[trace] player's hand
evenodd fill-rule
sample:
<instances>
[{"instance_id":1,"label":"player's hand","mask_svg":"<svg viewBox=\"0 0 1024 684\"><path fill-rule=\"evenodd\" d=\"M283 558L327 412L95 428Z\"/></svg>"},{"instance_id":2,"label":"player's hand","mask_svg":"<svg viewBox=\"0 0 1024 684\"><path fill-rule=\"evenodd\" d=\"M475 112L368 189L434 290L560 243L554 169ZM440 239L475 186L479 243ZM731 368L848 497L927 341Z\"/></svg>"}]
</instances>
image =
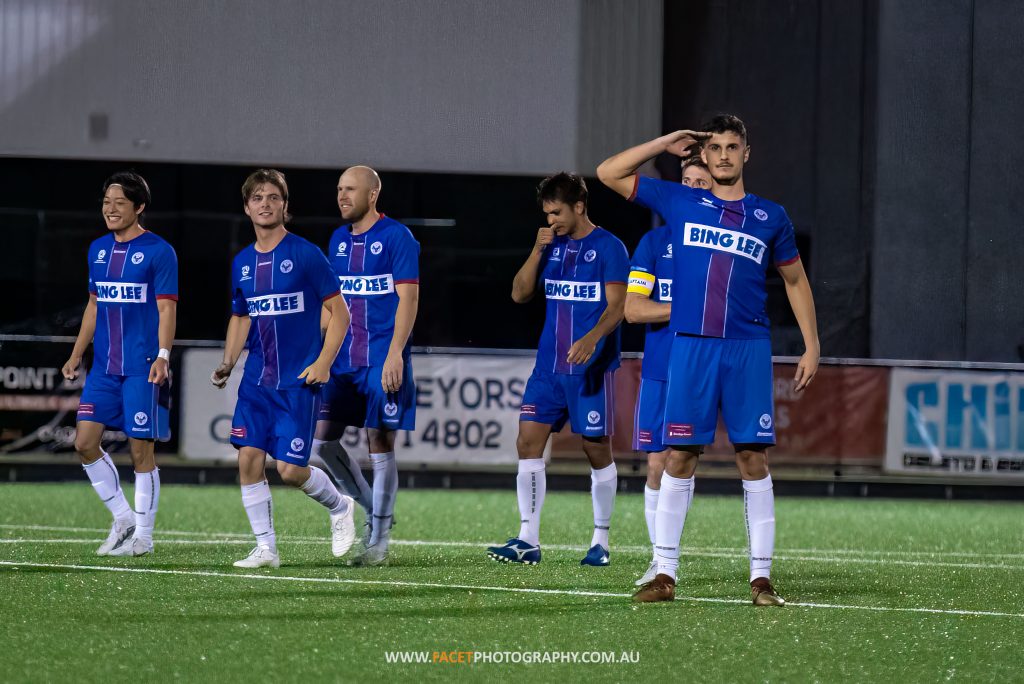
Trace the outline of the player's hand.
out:
<instances>
[{"instance_id":1,"label":"player's hand","mask_svg":"<svg viewBox=\"0 0 1024 684\"><path fill-rule=\"evenodd\" d=\"M321 385L329 381L331 364L322 364L317 361L306 368L297 378L304 379L306 385Z\"/></svg>"},{"instance_id":2,"label":"player's hand","mask_svg":"<svg viewBox=\"0 0 1024 684\"><path fill-rule=\"evenodd\" d=\"M692 154L691 148L710 137L711 133L688 130L679 130L664 136L666 151L680 157L686 157Z\"/></svg>"},{"instance_id":3,"label":"player's hand","mask_svg":"<svg viewBox=\"0 0 1024 684\"><path fill-rule=\"evenodd\" d=\"M223 389L227 383L233 368L233 366L227 363L222 363L211 373L211 383L219 389Z\"/></svg>"},{"instance_id":4,"label":"player's hand","mask_svg":"<svg viewBox=\"0 0 1024 684\"><path fill-rule=\"evenodd\" d=\"M381 382L383 390L387 393L393 393L398 391L402 384L404 371L404 360L401 354L395 354L389 353L382 368L382 377Z\"/></svg>"},{"instance_id":5,"label":"player's hand","mask_svg":"<svg viewBox=\"0 0 1024 684\"><path fill-rule=\"evenodd\" d=\"M812 381L817 371L819 362L819 354L811 351L807 351L801 357L798 363L796 372L794 376L794 391L799 392L806 388Z\"/></svg>"},{"instance_id":6,"label":"player's hand","mask_svg":"<svg viewBox=\"0 0 1024 684\"><path fill-rule=\"evenodd\" d=\"M151 366L148 381L157 385L161 385L168 379L169 362L165 359L157 357Z\"/></svg>"},{"instance_id":7,"label":"player's hand","mask_svg":"<svg viewBox=\"0 0 1024 684\"><path fill-rule=\"evenodd\" d=\"M570 364L581 365L587 363L593 355L596 349L596 340L593 340L589 334L583 336L572 345L569 350L567 356L567 360Z\"/></svg>"},{"instance_id":8,"label":"player's hand","mask_svg":"<svg viewBox=\"0 0 1024 684\"><path fill-rule=\"evenodd\" d=\"M534 248L538 253L543 252L546 246L552 243L554 239L554 230L549 227L541 227L538 232Z\"/></svg>"},{"instance_id":9,"label":"player's hand","mask_svg":"<svg viewBox=\"0 0 1024 684\"><path fill-rule=\"evenodd\" d=\"M61 370L62 376L67 380L75 380L78 376L78 369L80 368L82 359L81 356L72 355L64 365Z\"/></svg>"}]
</instances>

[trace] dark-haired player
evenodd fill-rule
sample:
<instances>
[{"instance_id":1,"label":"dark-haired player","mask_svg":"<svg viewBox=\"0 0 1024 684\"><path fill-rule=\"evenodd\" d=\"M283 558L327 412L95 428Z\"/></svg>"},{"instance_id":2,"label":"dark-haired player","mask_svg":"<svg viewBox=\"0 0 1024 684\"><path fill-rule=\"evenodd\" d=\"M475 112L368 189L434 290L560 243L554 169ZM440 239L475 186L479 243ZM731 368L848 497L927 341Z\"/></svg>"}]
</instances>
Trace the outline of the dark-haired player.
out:
<instances>
[{"instance_id":1,"label":"dark-haired player","mask_svg":"<svg viewBox=\"0 0 1024 684\"><path fill-rule=\"evenodd\" d=\"M112 175L103 185L102 211L108 233L94 241L88 250L89 298L72 354L61 370L65 378L74 380L90 341L94 348L93 365L86 379L77 415L76 449L93 487L114 518L109 535L97 550L97 555L140 556L153 550L152 533L160 495L160 482L154 454L154 441L169 439L169 389L167 384L170 352L175 334L178 285L177 260L173 248L164 240L140 226L140 217L152 200L147 182L136 173L123 172ZM135 474L135 512L129 505L120 486L117 468L100 444L105 425L124 431L128 437Z\"/></svg>"},{"instance_id":2,"label":"dark-haired player","mask_svg":"<svg viewBox=\"0 0 1024 684\"><path fill-rule=\"evenodd\" d=\"M703 446L713 441L720 408L727 427L743 483L750 556L750 584L754 605L784 605L769 579L774 545L775 522L773 489L765 449L775 443L771 346L766 306L766 270L773 263L784 278L787 294L807 347L799 362L793 384L798 392L814 379L820 357L813 298L796 246L793 226L782 206L745 192L742 171L750 153L745 125L735 116L719 116L703 126L703 132L677 131L625 151L605 161L597 170L601 181L618 193L659 213L670 227L673 250L673 298L669 325L674 334L671 346L663 432L664 442L672 447L666 463L656 516L657 575L635 594L636 601L661 601L674 599L679 543L692 490L694 472ZM664 151L681 155L698 141L713 180L711 193L636 175L640 165Z\"/></svg>"},{"instance_id":3,"label":"dark-haired player","mask_svg":"<svg viewBox=\"0 0 1024 684\"><path fill-rule=\"evenodd\" d=\"M540 293L546 298L546 317L538 348L535 367L523 395L517 444L519 460L517 487L521 524L519 534L504 545L488 548L491 559L504 562L535 564L542 560L539 539L540 517L546 491L544 450L551 432L560 430L568 420L573 432L582 436L583 448L591 464L594 529L590 547L581 564L601 567L609 564L609 529L618 482L610 441L613 428L612 378L620 363L620 326L629 267L628 254L622 242L608 231L595 225L587 215L588 191L581 176L561 172L544 180L538 188L538 201L547 218L547 227L540 228L527 260L513 279L512 299L524 304Z\"/></svg>"}]
</instances>

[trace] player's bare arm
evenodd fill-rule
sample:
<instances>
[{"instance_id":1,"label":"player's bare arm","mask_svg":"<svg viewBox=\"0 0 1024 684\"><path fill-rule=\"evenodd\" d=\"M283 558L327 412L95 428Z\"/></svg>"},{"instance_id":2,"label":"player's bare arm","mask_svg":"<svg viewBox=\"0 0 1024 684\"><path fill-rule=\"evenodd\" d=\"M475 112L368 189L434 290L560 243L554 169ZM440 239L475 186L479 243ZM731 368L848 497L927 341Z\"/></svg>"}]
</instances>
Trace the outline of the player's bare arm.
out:
<instances>
[{"instance_id":1,"label":"player's bare arm","mask_svg":"<svg viewBox=\"0 0 1024 684\"><path fill-rule=\"evenodd\" d=\"M159 349L170 350L173 344L176 328L176 313L177 301L169 298L159 298L157 304L159 317L158 336ZM167 380L169 372L169 360L158 356L152 363L148 379L150 383L162 384Z\"/></svg>"},{"instance_id":2,"label":"player's bare arm","mask_svg":"<svg viewBox=\"0 0 1024 684\"><path fill-rule=\"evenodd\" d=\"M605 292L607 305L598 321L590 331L576 341L570 348L567 355L567 362L574 364L586 364L593 355L599 341L612 332L621 324L623 317L626 288L625 283L605 283Z\"/></svg>"},{"instance_id":3,"label":"player's bare arm","mask_svg":"<svg viewBox=\"0 0 1024 684\"><path fill-rule=\"evenodd\" d=\"M243 316L233 315L229 322L226 335L223 362L211 373L211 383L216 387L222 389L226 386L229 377L244 347L249 331L251 320L248 315Z\"/></svg>"},{"instance_id":4,"label":"player's bare arm","mask_svg":"<svg viewBox=\"0 0 1024 684\"><path fill-rule=\"evenodd\" d=\"M806 351L800 358L794 378L794 387L796 391L801 391L809 385L815 376L819 364L820 350L815 309L812 292L801 259L792 263L777 267L785 283L786 293L802 334Z\"/></svg>"},{"instance_id":5,"label":"player's bare arm","mask_svg":"<svg viewBox=\"0 0 1024 684\"><path fill-rule=\"evenodd\" d=\"M404 379L404 367L405 363L403 352L413 328L418 310L419 288L418 283L398 283L396 287L396 293L399 299L398 306L396 310L394 330L386 359L382 368L382 376L381 383L385 392L393 393L398 391Z\"/></svg>"},{"instance_id":6,"label":"player's bare arm","mask_svg":"<svg viewBox=\"0 0 1024 684\"><path fill-rule=\"evenodd\" d=\"M325 301L324 306L328 308L330 313L330 319L328 323L321 352L314 362L300 373L298 378L305 380L305 385L324 384L330 377L330 369L340 349L348 330L350 322L350 314L344 298L339 294Z\"/></svg>"},{"instance_id":7,"label":"player's bare arm","mask_svg":"<svg viewBox=\"0 0 1024 684\"><path fill-rule=\"evenodd\" d=\"M62 368L62 375L66 380L76 380L84 353L88 346L93 340L96 325L97 305L96 295L90 295L87 305L83 314L80 330L76 339L71 355Z\"/></svg>"},{"instance_id":8,"label":"player's bare arm","mask_svg":"<svg viewBox=\"0 0 1024 684\"><path fill-rule=\"evenodd\" d=\"M637 169L645 163L664 152L668 152L677 156L687 156L689 149L711 134L689 130L679 130L628 149L605 160L597 169L597 174L602 183L622 196L628 198L632 195L635 186Z\"/></svg>"},{"instance_id":9,"label":"player's bare arm","mask_svg":"<svg viewBox=\"0 0 1024 684\"><path fill-rule=\"evenodd\" d=\"M671 302L655 302L650 296L628 291L625 297L624 316L626 321L635 324L662 323L669 321L671 313Z\"/></svg>"},{"instance_id":10,"label":"player's bare arm","mask_svg":"<svg viewBox=\"0 0 1024 684\"><path fill-rule=\"evenodd\" d=\"M527 303L535 296L537 288L537 280L541 265L541 260L544 250L554 240L554 230L549 227L542 227L538 231L535 243L525 263L517 273L513 280L512 297L513 301L519 304Z\"/></svg>"}]
</instances>

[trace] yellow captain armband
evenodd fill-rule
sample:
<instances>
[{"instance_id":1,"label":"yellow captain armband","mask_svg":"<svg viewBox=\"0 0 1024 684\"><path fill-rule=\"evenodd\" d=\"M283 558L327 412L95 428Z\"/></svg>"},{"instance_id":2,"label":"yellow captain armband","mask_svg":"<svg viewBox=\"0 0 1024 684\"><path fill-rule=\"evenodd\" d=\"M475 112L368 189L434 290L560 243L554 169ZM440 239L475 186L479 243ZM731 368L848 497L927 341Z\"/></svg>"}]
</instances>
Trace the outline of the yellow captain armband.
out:
<instances>
[{"instance_id":1,"label":"yellow captain armband","mask_svg":"<svg viewBox=\"0 0 1024 684\"><path fill-rule=\"evenodd\" d=\"M646 272L634 270L630 272L628 280L627 293L636 293L645 296L649 296L653 291L656 279L654 275Z\"/></svg>"}]
</instances>

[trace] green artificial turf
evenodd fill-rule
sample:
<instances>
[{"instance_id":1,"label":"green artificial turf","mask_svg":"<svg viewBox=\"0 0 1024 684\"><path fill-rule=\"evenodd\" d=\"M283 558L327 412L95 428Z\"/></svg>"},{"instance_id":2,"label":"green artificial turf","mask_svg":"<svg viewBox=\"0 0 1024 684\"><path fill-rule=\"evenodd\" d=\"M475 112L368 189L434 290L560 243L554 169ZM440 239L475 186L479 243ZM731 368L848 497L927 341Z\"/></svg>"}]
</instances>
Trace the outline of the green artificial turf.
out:
<instances>
[{"instance_id":1,"label":"green artificial turf","mask_svg":"<svg viewBox=\"0 0 1024 684\"><path fill-rule=\"evenodd\" d=\"M273 498L282 568L241 571L230 566L253 546L237 487L164 486L152 556L102 559L93 554L109 527L109 516L85 481L75 485L0 484L0 676L5 681L372 681L398 679L621 681L642 677L665 682L1020 680L1024 675L1024 565L1020 504L778 498L775 584L789 606L759 609L750 605L741 497L696 496L686 524L676 602L636 606L628 598L650 558L640 495L618 497L612 532L611 567L586 569L578 564L590 542L591 504L587 494L548 494L541 531L544 560L538 567L500 565L488 559L483 548L518 532L514 491L401 491L398 500L390 566L352 569L330 555L327 513L299 492L275 486ZM507 659L594 658L593 652L614 654L617 663L388 663L388 653L499 652ZM549 589L551 594L500 589Z\"/></svg>"}]
</instances>

